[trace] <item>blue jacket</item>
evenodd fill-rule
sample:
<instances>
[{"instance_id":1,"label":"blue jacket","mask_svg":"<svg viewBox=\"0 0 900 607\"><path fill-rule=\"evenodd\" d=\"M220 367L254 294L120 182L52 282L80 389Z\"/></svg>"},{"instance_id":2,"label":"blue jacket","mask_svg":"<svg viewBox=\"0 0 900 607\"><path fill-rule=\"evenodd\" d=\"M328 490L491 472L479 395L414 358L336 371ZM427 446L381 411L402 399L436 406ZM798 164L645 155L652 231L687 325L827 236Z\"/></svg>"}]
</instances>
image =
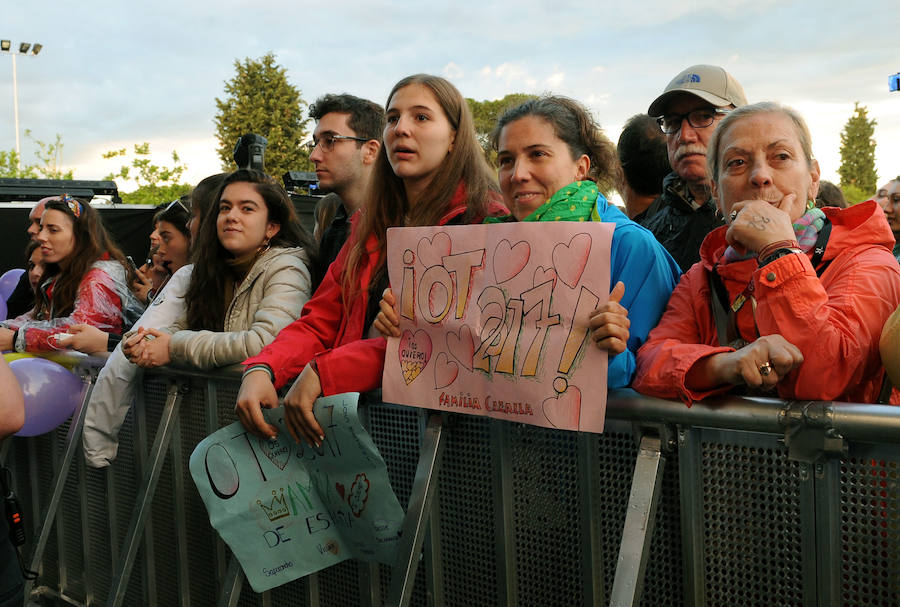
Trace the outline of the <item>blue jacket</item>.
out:
<instances>
[{"instance_id":1,"label":"blue jacket","mask_svg":"<svg viewBox=\"0 0 900 607\"><path fill-rule=\"evenodd\" d=\"M656 326L664 311L670 296L680 277L681 271L677 263L656 239L650 231L632 221L600 194L591 215L592 220L615 223L611 246L611 274L610 290L619 280L625 284L625 292L620 304L627 309L630 322L630 333L626 351L610 358L608 369L608 387L612 389L626 387L631 383L636 367L635 353L645 341L651 329Z\"/></svg>"}]
</instances>

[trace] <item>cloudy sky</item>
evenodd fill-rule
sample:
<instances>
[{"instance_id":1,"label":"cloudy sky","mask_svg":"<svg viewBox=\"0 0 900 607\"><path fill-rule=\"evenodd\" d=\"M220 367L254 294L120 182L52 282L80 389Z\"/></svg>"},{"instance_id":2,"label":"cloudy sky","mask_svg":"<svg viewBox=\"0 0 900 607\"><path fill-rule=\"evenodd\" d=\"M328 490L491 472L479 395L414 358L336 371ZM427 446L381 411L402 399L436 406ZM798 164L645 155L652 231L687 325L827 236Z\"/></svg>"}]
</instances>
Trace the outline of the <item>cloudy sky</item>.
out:
<instances>
[{"instance_id":1,"label":"cloudy sky","mask_svg":"<svg viewBox=\"0 0 900 607\"><path fill-rule=\"evenodd\" d=\"M495 99L512 92L554 92L578 98L591 108L614 141L627 117L643 111L673 76L689 65L706 62L725 66L743 85L750 101L776 100L796 107L808 120L824 178L838 181L840 133L857 100L875 117L879 183L900 173L900 92L888 92L888 75L900 72L900 10L894 0L874 0L869 2L738 0L666 2L574 2L567 0L520 0L514 3L462 0L445 3L369 0L336 0L313 3L295 0L134 0L128 3L96 0L27 2L8 0L1 11L0 38L44 44L40 56L17 59L20 129L30 129L38 140L51 141L60 133L64 144L63 165L82 179L98 179L115 170L122 161L101 159L101 153L148 140L159 162L167 162L175 149L188 167L187 180L193 182L219 170L214 132L215 97L223 97L224 82L233 76L235 59L258 58L271 50L308 102L327 92L350 92L382 103L394 82L410 73L427 72L448 76L468 98ZM0 54L0 150L14 149L12 60ZM33 162L33 145L23 137L22 151L25 162Z\"/></svg>"}]
</instances>

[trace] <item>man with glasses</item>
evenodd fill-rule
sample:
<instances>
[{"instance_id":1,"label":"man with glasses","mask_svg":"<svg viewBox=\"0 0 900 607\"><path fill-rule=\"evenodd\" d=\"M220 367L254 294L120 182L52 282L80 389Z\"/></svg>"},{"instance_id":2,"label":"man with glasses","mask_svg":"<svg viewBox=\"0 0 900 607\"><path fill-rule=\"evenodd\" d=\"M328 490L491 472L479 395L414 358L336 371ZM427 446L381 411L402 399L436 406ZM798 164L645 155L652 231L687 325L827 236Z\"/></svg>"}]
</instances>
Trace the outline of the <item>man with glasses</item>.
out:
<instances>
[{"instance_id":1,"label":"man with glasses","mask_svg":"<svg viewBox=\"0 0 900 607\"><path fill-rule=\"evenodd\" d=\"M728 111L747 103L743 89L736 79L721 67L708 65L695 65L684 70L669 83L662 94L652 102L647 113L656 118L666 137L668 156L672 171L663 181L663 193L647 210L640 223L652 231L661 244L668 250L684 271L699 260L699 246L708 232L723 224L710 193L710 180L707 172L706 155L707 145L717 123Z\"/></svg>"},{"instance_id":2,"label":"man with glasses","mask_svg":"<svg viewBox=\"0 0 900 607\"><path fill-rule=\"evenodd\" d=\"M336 257L349 234L350 217L365 203L365 197L375 161L380 150L382 134L385 126L385 114L383 108L376 103L347 94L328 94L318 99L310 108L310 116L317 121L312 141L307 144L310 149L310 160L314 163L320 191L334 193L341 198L341 203L330 224L323 234L320 244L320 276L324 275L328 267Z\"/></svg>"}]
</instances>

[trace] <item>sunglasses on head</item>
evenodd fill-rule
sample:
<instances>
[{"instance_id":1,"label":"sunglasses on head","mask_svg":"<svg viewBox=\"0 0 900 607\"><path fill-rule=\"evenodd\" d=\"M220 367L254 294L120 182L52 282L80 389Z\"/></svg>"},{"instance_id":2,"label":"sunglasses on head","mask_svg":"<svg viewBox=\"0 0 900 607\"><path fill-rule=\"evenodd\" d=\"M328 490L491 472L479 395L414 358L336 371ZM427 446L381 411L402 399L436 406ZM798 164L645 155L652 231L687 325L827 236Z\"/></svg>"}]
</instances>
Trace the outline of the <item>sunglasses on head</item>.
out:
<instances>
[{"instance_id":1,"label":"sunglasses on head","mask_svg":"<svg viewBox=\"0 0 900 607\"><path fill-rule=\"evenodd\" d=\"M174 200L167 205L163 210L163 212L166 212L173 208L175 205L179 206L183 210L189 215L191 214L191 209L182 202L180 198Z\"/></svg>"}]
</instances>

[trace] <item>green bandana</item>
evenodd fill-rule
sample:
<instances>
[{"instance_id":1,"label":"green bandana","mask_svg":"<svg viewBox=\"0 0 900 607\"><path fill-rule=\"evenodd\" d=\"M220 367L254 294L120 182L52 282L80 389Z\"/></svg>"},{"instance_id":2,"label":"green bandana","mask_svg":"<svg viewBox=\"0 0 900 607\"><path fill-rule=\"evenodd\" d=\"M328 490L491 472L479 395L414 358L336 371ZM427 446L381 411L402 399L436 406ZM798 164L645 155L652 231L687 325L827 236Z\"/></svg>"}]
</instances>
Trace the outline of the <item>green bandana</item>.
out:
<instances>
[{"instance_id":1,"label":"green bandana","mask_svg":"<svg viewBox=\"0 0 900 607\"><path fill-rule=\"evenodd\" d=\"M557 191L549 200L526 217L521 220L525 222L544 221L571 221L582 222L591 220L591 213L599 193L596 183L589 181L577 181L566 186ZM511 215L486 218L485 223L496 223L514 221Z\"/></svg>"}]
</instances>

